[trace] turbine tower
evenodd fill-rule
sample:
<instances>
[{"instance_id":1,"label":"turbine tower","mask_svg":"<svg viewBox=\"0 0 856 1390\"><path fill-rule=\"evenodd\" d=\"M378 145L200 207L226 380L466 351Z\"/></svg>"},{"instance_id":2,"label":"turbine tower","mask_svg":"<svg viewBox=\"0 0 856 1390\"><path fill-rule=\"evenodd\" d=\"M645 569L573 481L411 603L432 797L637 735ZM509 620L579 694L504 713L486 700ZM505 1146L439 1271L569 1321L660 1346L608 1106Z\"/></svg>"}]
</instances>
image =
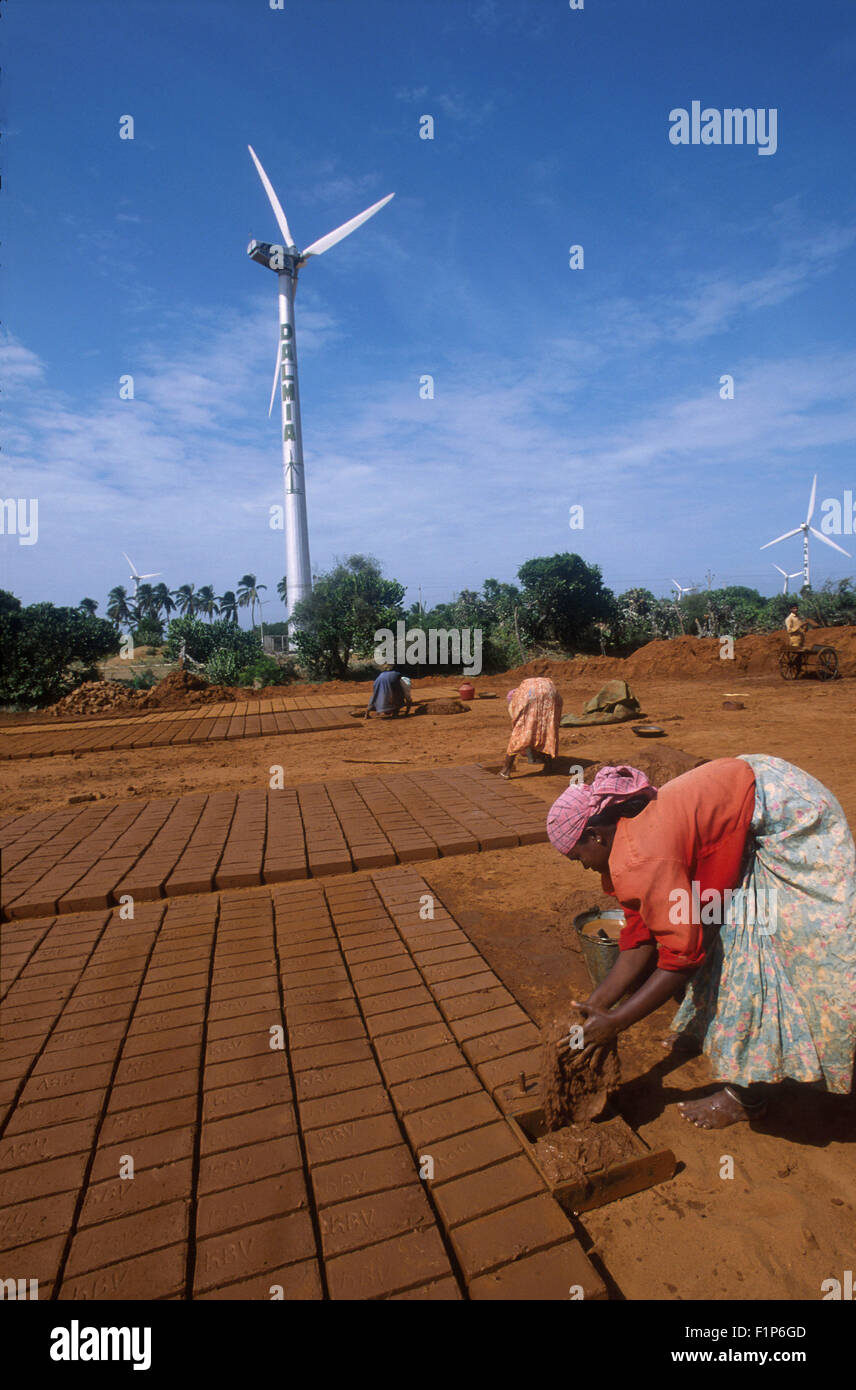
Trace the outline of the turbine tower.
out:
<instances>
[{"instance_id":1,"label":"turbine tower","mask_svg":"<svg viewBox=\"0 0 856 1390\"><path fill-rule=\"evenodd\" d=\"M797 527L761 547L762 550L801 533L803 537L803 588L810 587L809 542L809 533L846 556L850 559L849 553L811 525L811 521L815 507L817 476L815 473L812 485L806 520Z\"/></svg>"},{"instance_id":2,"label":"turbine tower","mask_svg":"<svg viewBox=\"0 0 856 1390\"><path fill-rule=\"evenodd\" d=\"M277 273L280 333L269 415L279 382L281 401L283 469L284 475L287 600L285 613L289 622L296 605L310 594L312 585L310 562L294 317L294 304L298 274L310 257L322 254L350 234L388 203L395 194L390 194L352 219L300 251L294 241L283 210L272 185L252 147L247 146L267 195L284 243L279 245L251 240L246 251L252 259Z\"/></svg>"},{"instance_id":3,"label":"turbine tower","mask_svg":"<svg viewBox=\"0 0 856 1390\"><path fill-rule=\"evenodd\" d=\"M137 592L140 582L155 577L159 577L161 572L156 572L152 574L139 574L136 569L133 563L124 551L122 553L131 569L130 579L134 584L134 598L136 599Z\"/></svg>"},{"instance_id":4,"label":"turbine tower","mask_svg":"<svg viewBox=\"0 0 856 1390\"><path fill-rule=\"evenodd\" d=\"M773 567L784 577L783 594L787 596L789 589L789 578L799 577L803 572L802 570L790 574L779 566L774 564Z\"/></svg>"}]
</instances>

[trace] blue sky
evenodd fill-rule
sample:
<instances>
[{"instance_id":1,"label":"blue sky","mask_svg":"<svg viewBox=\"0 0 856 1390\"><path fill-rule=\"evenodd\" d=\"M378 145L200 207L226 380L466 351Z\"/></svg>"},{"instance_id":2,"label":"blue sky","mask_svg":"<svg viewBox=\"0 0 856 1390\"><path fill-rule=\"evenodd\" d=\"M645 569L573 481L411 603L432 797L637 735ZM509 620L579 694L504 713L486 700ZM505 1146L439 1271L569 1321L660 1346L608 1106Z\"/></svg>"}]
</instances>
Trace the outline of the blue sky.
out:
<instances>
[{"instance_id":1,"label":"blue sky","mask_svg":"<svg viewBox=\"0 0 856 1390\"><path fill-rule=\"evenodd\" d=\"M315 573L356 550L375 554L390 573L433 604L490 576L511 581L525 559L572 549L598 564L615 592L638 583L665 594L671 581L780 587L773 563L800 568L799 539L761 553L759 545L802 521L815 470L819 503L856 487L856 346L853 329L856 192L852 175L856 9L840 0L586 0L582 12L559 0L287 0L281 12L258 0L7 0L3 7L3 294L0 495L39 499L38 543L0 535L0 584L26 601L73 603L128 581L123 548L142 570L224 591L249 569L268 585L267 619L282 617L274 586L285 570L283 532L269 529L269 507L281 501L279 427L266 416L277 336L275 277L244 254L248 237L277 241L276 226L246 148L252 142L277 190L299 244L306 245L394 189L397 197L368 224L301 272L297 325L312 562ZM669 143L670 110L702 106L777 109L778 149ZM853 561L813 543L813 581L856 573ZM119 400L119 376L134 375L135 400ZM119 140L119 118L134 115L135 139ZM419 139L419 116L435 118L434 140ZM570 244L584 246L584 269L569 268ZM434 400L419 399L422 375L435 377ZM584 529L569 529L570 506L583 505ZM720 399L721 375L734 376L734 400ZM836 538L856 557L856 536Z\"/></svg>"}]
</instances>

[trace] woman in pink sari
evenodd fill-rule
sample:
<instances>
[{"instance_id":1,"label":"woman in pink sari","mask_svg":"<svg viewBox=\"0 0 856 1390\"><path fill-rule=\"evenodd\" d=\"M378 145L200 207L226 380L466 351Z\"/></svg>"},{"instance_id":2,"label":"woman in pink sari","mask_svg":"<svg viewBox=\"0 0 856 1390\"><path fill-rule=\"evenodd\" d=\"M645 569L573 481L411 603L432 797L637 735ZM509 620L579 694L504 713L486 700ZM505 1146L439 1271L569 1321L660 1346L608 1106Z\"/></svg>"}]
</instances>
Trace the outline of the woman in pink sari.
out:
<instances>
[{"instance_id":1,"label":"woman in pink sari","mask_svg":"<svg viewBox=\"0 0 856 1390\"><path fill-rule=\"evenodd\" d=\"M510 777L516 754L525 750L530 763L543 762L545 771L550 772L552 761L558 754L558 731L562 710L562 698L551 680L544 678L528 678L506 696L513 728L500 774L505 780Z\"/></svg>"}]
</instances>

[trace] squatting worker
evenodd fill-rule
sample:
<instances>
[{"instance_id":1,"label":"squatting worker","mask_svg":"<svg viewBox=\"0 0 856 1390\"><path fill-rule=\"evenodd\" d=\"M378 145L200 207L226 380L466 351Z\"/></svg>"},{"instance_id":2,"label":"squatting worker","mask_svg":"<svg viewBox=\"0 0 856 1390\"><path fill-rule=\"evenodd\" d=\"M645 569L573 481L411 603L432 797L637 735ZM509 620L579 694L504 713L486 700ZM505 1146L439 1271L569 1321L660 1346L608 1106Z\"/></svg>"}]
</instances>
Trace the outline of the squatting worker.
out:
<instances>
[{"instance_id":1,"label":"squatting worker","mask_svg":"<svg viewBox=\"0 0 856 1390\"><path fill-rule=\"evenodd\" d=\"M373 710L385 718L397 717L399 711L403 706L407 712L412 706L411 691L411 680L394 669L381 672L375 679L371 698L366 711L366 718L369 719Z\"/></svg>"},{"instance_id":2,"label":"squatting worker","mask_svg":"<svg viewBox=\"0 0 856 1390\"><path fill-rule=\"evenodd\" d=\"M684 1117L703 1129L717 1129L764 1113L769 1084L789 1078L844 1095L851 1092L856 1034L856 847L839 803L821 783L788 762L762 754L710 761L655 790L641 771L625 766L602 768L590 786L571 786L552 806L547 821L548 838L563 855L601 873L604 890L617 898L626 915L617 963L584 1003L584 1045L603 1043L649 1014L686 985L685 995L672 1025L684 1046L701 1047L711 1062L714 1078L727 1084L709 1097L679 1105Z\"/></svg>"},{"instance_id":3,"label":"squatting worker","mask_svg":"<svg viewBox=\"0 0 856 1390\"><path fill-rule=\"evenodd\" d=\"M500 776L508 780L513 767L516 754L525 750L530 764L539 761L544 763L544 770L549 771L558 751L558 732L562 711L562 698L551 680L544 678L528 678L506 695L512 730Z\"/></svg>"},{"instance_id":4,"label":"squatting worker","mask_svg":"<svg viewBox=\"0 0 856 1390\"><path fill-rule=\"evenodd\" d=\"M798 606L795 602L791 606L784 625L789 635L789 644L791 648L798 650L804 649L805 644L805 632L810 628L816 625L810 620L799 616Z\"/></svg>"}]
</instances>

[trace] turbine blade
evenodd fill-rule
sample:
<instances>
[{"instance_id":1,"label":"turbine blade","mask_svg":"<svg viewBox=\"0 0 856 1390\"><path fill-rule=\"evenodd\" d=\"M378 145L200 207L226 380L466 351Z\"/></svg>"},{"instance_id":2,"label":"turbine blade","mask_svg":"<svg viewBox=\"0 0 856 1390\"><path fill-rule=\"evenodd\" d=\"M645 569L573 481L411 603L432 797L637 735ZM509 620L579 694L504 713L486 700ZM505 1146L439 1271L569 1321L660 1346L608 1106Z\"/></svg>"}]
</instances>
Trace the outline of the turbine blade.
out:
<instances>
[{"instance_id":1,"label":"turbine blade","mask_svg":"<svg viewBox=\"0 0 856 1390\"><path fill-rule=\"evenodd\" d=\"M806 520L806 525L810 524L814 512L816 495L817 475L814 475L808 510Z\"/></svg>"},{"instance_id":2,"label":"turbine blade","mask_svg":"<svg viewBox=\"0 0 856 1390\"><path fill-rule=\"evenodd\" d=\"M133 575L137 574L135 567L133 563L130 559L125 552L122 552L123 556L126 560L131 570Z\"/></svg>"},{"instance_id":3,"label":"turbine blade","mask_svg":"<svg viewBox=\"0 0 856 1390\"><path fill-rule=\"evenodd\" d=\"M274 378L271 395L268 414L270 418L278 384L281 362L281 346L278 346L277 351Z\"/></svg>"},{"instance_id":4,"label":"turbine blade","mask_svg":"<svg viewBox=\"0 0 856 1390\"><path fill-rule=\"evenodd\" d=\"M394 193L387 196L357 216L312 244L301 253L301 261L312 255L320 255L343 239L374 215L394 197Z\"/></svg>"},{"instance_id":5,"label":"turbine blade","mask_svg":"<svg viewBox=\"0 0 856 1390\"><path fill-rule=\"evenodd\" d=\"M786 533L772 541L759 548L762 550L778 543L783 540L799 534L803 527L799 527Z\"/></svg>"},{"instance_id":6,"label":"turbine blade","mask_svg":"<svg viewBox=\"0 0 856 1390\"><path fill-rule=\"evenodd\" d=\"M279 228L283 236L287 248L294 245L286 217L271 183L252 147L248 146L249 151L256 167L272 208Z\"/></svg>"},{"instance_id":7,"label":"turbine blade","mask_svg":"<svg viewBox=\"0 0 856 1390\"><path fill-rule=\"evenodd\" d=\"M846 556L851 559L849 552L848 552L813 527L809 527L810 532L817 538Z\"/></svg>"},{"instance_id":8,"label":"turbine blade","mask_svg":"<svg viewBox=\"0 0 856 1390\"><path fill-rule=\"evenodd\" d=\"M162 572L153 572L155 573L139 575L137 577L142 580L154 577L159 577Z\"/></svg>"},{"instance_id":9,"label":"turbine blade","mask_svg":"<svg viewBox=\"0 0 856 1390\"><path fill-rule=\"evenodd\" d=\"M786 577L794 577L787 574L787 572L783 570L780 566L774 564L773 567L777 569L779 573Z\"/></svg>"}]
</instances>

